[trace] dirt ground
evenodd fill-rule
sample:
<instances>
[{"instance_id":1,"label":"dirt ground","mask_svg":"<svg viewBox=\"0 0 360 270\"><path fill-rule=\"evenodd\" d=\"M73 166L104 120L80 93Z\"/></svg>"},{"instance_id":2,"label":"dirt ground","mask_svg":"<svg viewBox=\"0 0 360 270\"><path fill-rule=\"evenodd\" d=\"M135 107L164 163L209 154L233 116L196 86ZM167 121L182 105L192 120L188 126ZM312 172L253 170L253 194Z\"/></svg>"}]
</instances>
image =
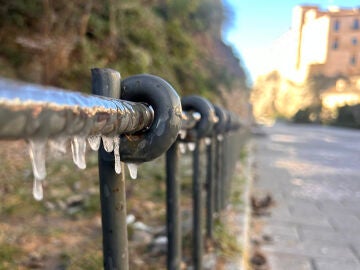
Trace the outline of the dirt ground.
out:
<instances>
[{"instance_id":1,"label":"dirt ground","mask_svg":"<svg viewBox=\"0 0 360 270\"><path fill-rule=\"evenodd\" d=\"M39 202L32 198L32 185L33 177L27 144L22 141L9 142L0 141L0 269L6 269L102 269L102 248L101 225L97 164L97 155L93 151L87 154L87 169L83 170L78 169L73 163L69 152L63 156L48 153L46 160L47 166L47 177L44 183L44 200ZM163 157L143 165L139 168L138 180L127 180L127 204L128 214L134 217L135 221L143 223L152 228L159 234L164 234L165 216L165 192L164 169L165 163ZM136 240L136 234L133 227L129 225L129 239L130 269L166 269L166 253L162 250L154 250L151 243L144 244ZM217 266L213 269L221 269L225 262L239 253L241 249L233 240L226 226L219 221L215 225L214 241L207 241L206 246L207 252L216 253L217 259ZM181 204L183 215L183 222L191 224L191 164L191 159L185 156L181 162L181 187L182 191ZM183 267L191 263L191 227L188 233L183 236Z\"/></svg>"}]
</instances>

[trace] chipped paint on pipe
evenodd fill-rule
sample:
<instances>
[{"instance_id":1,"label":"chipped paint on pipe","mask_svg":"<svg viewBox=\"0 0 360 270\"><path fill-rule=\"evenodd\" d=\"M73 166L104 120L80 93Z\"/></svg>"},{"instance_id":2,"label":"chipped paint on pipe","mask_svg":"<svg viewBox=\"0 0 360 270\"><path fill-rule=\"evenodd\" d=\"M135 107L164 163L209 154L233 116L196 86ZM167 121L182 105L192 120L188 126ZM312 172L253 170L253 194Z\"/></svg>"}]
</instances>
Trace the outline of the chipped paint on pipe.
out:
<instances>
[{"instance_id":1,"label":"chipped paint on pipe","mask_svg":"<svg viewBox=\"0 0 360 270\"><path fill-rule=\"evenodd\" d=\"M53 87L47 87L34 84L23 83L1 78L0 81L0 139L12 139L41 138L78 135L100 135L130 134L145 129L151 125L154 113L152 109L144 104L115 99L69 91Z\"/></svg>"}]
</instances>

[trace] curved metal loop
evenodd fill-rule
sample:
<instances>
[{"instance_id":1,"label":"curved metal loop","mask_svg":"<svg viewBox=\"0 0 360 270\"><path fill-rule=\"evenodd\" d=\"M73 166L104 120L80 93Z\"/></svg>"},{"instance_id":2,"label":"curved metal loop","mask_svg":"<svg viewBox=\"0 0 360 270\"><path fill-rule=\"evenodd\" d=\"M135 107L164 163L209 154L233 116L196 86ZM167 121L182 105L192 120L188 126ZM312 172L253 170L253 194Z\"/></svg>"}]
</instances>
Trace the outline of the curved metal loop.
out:
<instances>
[{"instance_id":1,"label":"curved metal loop","mask_svg":"<svg viewBox=\"0 0 360 270\"><path fill-rule=\"evenodd\" d=\"M147 130L131 134L121 135L121 140L120 151L122 162L140 163L152 160L166 152L176 139L181 128L182 116L182 111L180 99L173 87L167 82L161 78L156 76L144 74L128 77L121 82L121 99L136 102L142 102L152 107L154 111L154 119L152 124Z\"/></svg>"},{"instance_id":2,"label":"curved metal loop","mask_svg":"<svg viewBox=\"0 0 360 270\"><path fill-rule=\"evenodd\" d=\"M232 112L228 111L227 112L228 116L228 120L227 124L226 129L228 132L230 131L239 129L241 125L239 116Z\"/></svg>"},{"instance_id":3,"label":"curved metal loop","mask_svg":"<svg viewBox=\"0 0 360 270\"><path fill-rule=\"evenodd\" d=\"M226 111L227 116L228 118L226 124L226 132L230 132L230 131L239 129L241 126L241 124L240 119L238 115L232 112L228 111Z\"/></svg>"},{"instance_id":4,"label":"curved metal loop","mask_svg":"<svg viewBox=\"0 0 360 270\"><path fill-rule=\"evenodd\" d=\"M218 118L218 122L216 123L214 128L216 133L219 134L221 134L225 132L226 130L227 121L228 117L226 112L225 109L221 108L220 106L214 105L215 113Z\"/></svg>"},{"instance_id":5,"label":"curved metal loop","mask_svg":"<svg viewBox=\"0 0 360 270\"><path fill-rule=\"evenodd\" d=\"M196 123L195 128L189 131L186 140L193 141L196 137L200 138L211 135L212 129L215 123L215 111L213 105L206 99L202 97L194 95L186 96L181 99L182 106L184 111L194 111L200 113L201 119Z\"/></svg>"}]
</instances>

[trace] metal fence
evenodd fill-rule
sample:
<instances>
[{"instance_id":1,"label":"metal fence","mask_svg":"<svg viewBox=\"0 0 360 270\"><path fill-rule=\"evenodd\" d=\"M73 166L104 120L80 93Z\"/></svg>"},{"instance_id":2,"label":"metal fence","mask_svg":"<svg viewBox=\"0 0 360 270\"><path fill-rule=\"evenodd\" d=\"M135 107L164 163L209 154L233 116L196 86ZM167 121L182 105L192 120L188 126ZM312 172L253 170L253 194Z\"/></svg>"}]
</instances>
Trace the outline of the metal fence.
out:
<instances>
[{"instance_id":1,"label":"metal fence","mask_svg":"<svg viewBox=\"0 0 360 270\"><path fill-rule=\"evenodd\" d=\"M85 154L87 140L91 148L98 150L98 159L102 221L104 269L129 269L126 216L125 175L122 161L127 163L133 174L137 164L152 160L166 152L166 182L167 230L168 245L167 254L167 269L180 269L181 255L180 180L177 171L180 146L184 143L192 144L194 148L192 156L193 235L192 246L193 269L202 269L203 245L205 228L207 238L212 239L214 217L222 211L228 203L231 178L239 152L237 134L242 130L239 117L199 96L187 96L180 99L176 92L169 83L158 77L150 75L140 75L132 76L121 81L119 72L109 69L92 69L92 96L55 88L16 82L0 78L0 139L25 139L29 141L34 177L34 185L33 192L36 199L42 199L42 182L46 175L44 154L46 142L50 140L59 148L63 148L65 140L71 140L74 164L83 169L86 167ZM206 173L203 177L200 162L201 141L206 143ZM206 210L206 224L202 214ZM206 204L203 198L206 194Z\"/></svg>"}]
</instances>

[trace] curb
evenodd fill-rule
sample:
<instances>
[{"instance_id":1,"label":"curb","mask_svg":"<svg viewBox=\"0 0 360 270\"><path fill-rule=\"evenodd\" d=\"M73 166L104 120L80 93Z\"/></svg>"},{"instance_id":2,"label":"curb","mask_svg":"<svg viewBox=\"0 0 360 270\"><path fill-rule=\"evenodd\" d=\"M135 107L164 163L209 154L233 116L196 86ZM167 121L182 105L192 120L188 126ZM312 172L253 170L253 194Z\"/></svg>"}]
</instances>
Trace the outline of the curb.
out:
<instances>
[{"instance_id":1,"label":"curb","mask_svg":"<svg viewBox=\"0 0 360 270\"><path fill-rule=\"evenodd\" d=\"M250 235L251 213L250 197L252 188L254 167L253 142L249 138L244 147L247 154L244 161L239 161L239 165L240 174L244 180L241 184L242 195L241 196L240 202L231 204L226 210L226 214L224 216L224 221L229 227L242 251L238 257L226 263L224 269L227 270L250 270L251 268L249 263L251 246L250 248Z\"/></svg>"},{"instance_id":2,"label":"curb","mask_svg":"<svg viewBox=\"0 0 360 270\"><path fill-rule=\"evenodd\" d=\"M243 220L242 224L243 228L242 243L243 251L240 270L246 270L250 269L249 260L250 262L250 240L249 242L250 234L251 210L250 199L253 181L254 156L253 153L253 143L250 139L246 147L247 155L244 174L246 179L245 181L243 198L244 206Z\"/></svg>"}]
</instances>

